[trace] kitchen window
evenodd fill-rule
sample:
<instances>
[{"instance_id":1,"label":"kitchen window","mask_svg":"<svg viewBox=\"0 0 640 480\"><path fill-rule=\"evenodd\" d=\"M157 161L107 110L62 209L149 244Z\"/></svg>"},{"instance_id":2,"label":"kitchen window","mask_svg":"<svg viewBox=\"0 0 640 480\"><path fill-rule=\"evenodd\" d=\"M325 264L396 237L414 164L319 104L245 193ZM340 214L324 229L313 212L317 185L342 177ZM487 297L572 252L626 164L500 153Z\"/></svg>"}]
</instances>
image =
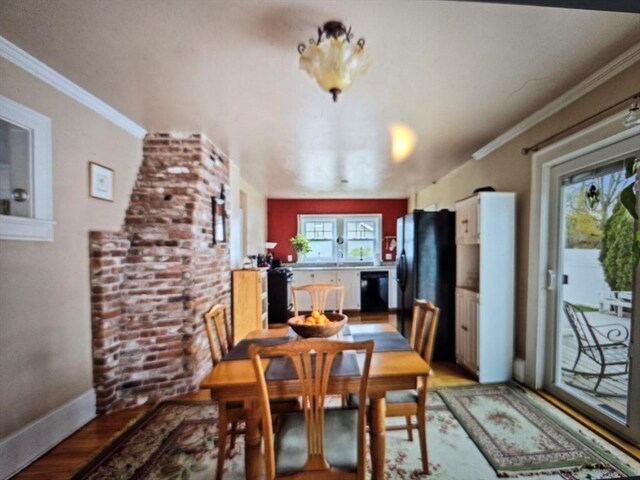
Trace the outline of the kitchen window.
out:
<instances>
[{"instance_id":1,"label":"kitchen window","mask_svg":"<svg viewBox=\"0 0 640 480\"><path fill-rule=\"evenodd\" d=\"M298 215L299 231L309 240L312 251L303 256L303 261L312 262L338 263L346 262L353 263L374 262L381 257L381 226L382 216L378 214L365 215L357 214Z\"/></svg>"},{"instance_id":2,"label":"kitchen window","mask_svg":"<svg viewBox=\"0 0 640 480\"><path fill-rule=\"evenodd\" d=\"M366 217L350 219L345 220L345 244L345 261L353 262L354 261L374 261L377 251L376 246L378 242L379 234L379 223L375 218Z\"/></svg>"},{"instance_id":3,"label":"kitchen window","mask_svg":"<svg viewBox=\"0 0 640 480\"><path fill-rule=\"evenodd\" d=\"M305 217L302 221L302 230L303 234L310 242L311 251L304 256L304 259L309 261L328 262L335 261L336 255L336 219L332 218Z\"/></svg>"}]
</instances>

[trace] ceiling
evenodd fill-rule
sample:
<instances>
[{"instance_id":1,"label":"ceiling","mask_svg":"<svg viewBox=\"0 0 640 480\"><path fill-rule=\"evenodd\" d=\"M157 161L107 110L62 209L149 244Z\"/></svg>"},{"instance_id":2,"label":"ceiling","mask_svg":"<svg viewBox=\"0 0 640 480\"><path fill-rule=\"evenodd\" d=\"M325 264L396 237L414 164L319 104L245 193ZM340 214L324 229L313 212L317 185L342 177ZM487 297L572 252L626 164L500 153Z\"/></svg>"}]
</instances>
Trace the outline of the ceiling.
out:
<instances>
[{"instance_id":1,"label":"ceiling","mask_svg":"<svg viewBox=\"0 0 640 480\"><path fill-rule=\"evenodd\" d=\"M470 158L472 153L640 41L640 14L447 1L211 0L2 0L0 7L0 34L150 131L202 131L240 167L242 178L270 198L404 198L437 180ZM317 27L331 18L352 26L355 38L364 37L373 65L335 104L298 66L297 44L315 36ZM391 162L389 125L398 121L414 128L418 141L414 152L404 163Z\"/></svg>"}]
</instances>

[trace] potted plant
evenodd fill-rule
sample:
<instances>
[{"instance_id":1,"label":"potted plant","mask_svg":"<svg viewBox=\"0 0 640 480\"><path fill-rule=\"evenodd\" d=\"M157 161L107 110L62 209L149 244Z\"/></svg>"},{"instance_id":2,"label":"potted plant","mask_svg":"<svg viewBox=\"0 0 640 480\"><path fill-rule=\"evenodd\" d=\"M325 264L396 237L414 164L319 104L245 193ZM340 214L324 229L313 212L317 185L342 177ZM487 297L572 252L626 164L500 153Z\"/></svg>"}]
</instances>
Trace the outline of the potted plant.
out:
<instances>
[{"instance_id":1,"label":"potted plant","mask_svg":"<svg viewBox=\"0 0 640 480\"><path fill-rule=\"evenodd\" d=\"M295 251L297 256L311 252L311 248L309 240L302 234L298 233L294 237L290 238L290 243L292 247Z\"/></svg>"}]
</instances>

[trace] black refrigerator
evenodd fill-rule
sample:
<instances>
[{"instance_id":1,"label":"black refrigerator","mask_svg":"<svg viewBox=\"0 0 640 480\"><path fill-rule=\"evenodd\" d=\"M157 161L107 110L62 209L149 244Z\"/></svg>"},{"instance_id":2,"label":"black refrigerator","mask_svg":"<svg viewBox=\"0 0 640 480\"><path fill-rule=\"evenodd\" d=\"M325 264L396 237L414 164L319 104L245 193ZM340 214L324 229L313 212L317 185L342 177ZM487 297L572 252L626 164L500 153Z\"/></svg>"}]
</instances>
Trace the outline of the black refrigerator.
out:
<instances>
[{"instance_id":1,"label":"black refrigerator","mask_svg":"<svg viewBox=\"0 0 640 480\"><path fill-rule=\"evenodd\" d=\"M455 289L456 267L455 224L455 213L445 210L434 212L416 210L397 219L397 267L398 297L398 328L408 339L411 333L413 299L422 299L431 301L434 305L440 308L440 316L434 344L433 360L455 360Z\"/></svg>"}]
</instances>

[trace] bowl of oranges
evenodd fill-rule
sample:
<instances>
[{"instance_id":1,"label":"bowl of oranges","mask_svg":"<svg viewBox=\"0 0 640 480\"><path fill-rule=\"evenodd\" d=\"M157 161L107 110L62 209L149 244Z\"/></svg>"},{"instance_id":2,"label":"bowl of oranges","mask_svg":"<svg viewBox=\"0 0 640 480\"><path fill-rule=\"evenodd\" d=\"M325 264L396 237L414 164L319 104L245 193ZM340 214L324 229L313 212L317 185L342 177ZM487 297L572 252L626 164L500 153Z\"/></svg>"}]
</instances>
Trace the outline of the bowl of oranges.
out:
<instances>
[{"instance_id":1,"label":"bowl of oranges","mask_svg":"<svg viewBox=\"0 0 640 480\"><path fill-rule=\"evenodd\" d=\"M291 327L299 336L304 338L317 337L330 337L337 334L344 326L347 322L347 316L340 313L320 312L315 310L307 315L299 315L289 319L288 323Z\"/></svg>"}]
</instances>

